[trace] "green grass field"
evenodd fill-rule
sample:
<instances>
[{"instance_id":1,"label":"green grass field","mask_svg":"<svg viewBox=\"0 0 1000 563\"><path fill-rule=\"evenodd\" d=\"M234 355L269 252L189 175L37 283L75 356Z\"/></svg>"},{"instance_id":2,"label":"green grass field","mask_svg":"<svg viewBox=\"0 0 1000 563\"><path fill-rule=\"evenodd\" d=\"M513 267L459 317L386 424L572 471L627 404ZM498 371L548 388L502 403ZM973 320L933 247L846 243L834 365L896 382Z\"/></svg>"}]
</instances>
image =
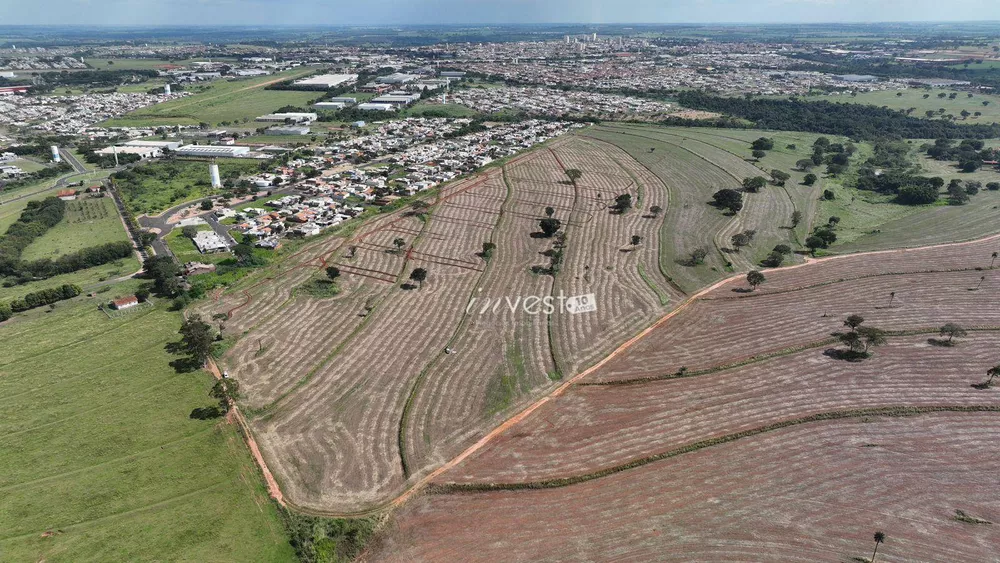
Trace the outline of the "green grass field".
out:
<instances>
[{"instance_id":1,"label":"green grass field","mask_svg":"<svg viewBox=\"0 0 1000 563\"><path fill-rule=\"evenodd\" d=\"M179 160L172 160L151 162L135 168L117 181L117 186L122 197L136 214L155 214L183 202L193 200L218 192L211 188L207 161ZM259 172L259 160L218 159L221 178L226 179Z\"/></svg>"},{"instance_id":2,"label":"green grass field","mask_svg":"<svg viewBox=\"0 0 1000 563\"><path fill-rule=\"evenodd\" d=\"M220 421L190 420L191 409L212 404L207 394L212 379L204 372L178 373L168 364L176 358L164 350L165 343L176 340L181 315L159 307L111 320L96 308L98 303L126 290L119 288L96 299L83 297L59 304L55 310L36 309L0 325L4 353L0 359L0 461L0 559L7 561L294 561L294 556L275 506L268 500L260 477L235 428Z\"/></svg>"},{"instance_id":3,"label":"green grass field","mask_svg":"<svg viewBox=\"0 0 1000 563\"><path fill-rule=\"evenodd\" d=\"M276 81L300 77L314 70L307 68L288 71L274 75L247 79L215 80L193 95L144 108L121 117L104 122L103 126L194 125L204 121L214 126L224 122L242 122L245 118L251 121L256 117L270 113L286 105L306 106L310 100L318 98L321 93L313 92L268 90L263 87ZM192 91L198 90L199 86L192 86Z\"/></svg>"},{"instance_id":4,"label":"green grass field","mask_svg":"<svg viewBox=\"0 0 1000 563\"><path fill-rule=\"evenodd\" d=\"M28 246L21 257L28 261L46 258L54 258L77 251L84 248L115 241L129 240L112 198L108 197L95 199L86 198L67 202L65 216L62 221Z\"/></svg>"},{"instance_id":5,"label":"green grass field","mask_svg":"<svg viewBox=\"0 0 1000 563\"><path fill-rule=\"evenodd\" d=\"M1000 122L1000 96L977 93L970 99L965 92L957 92L956 99L938 98L938 94L943 93L950 94L953 90L943 89L928 90L912 88L906 90L896 91L861 92L854 97L846 94L811 96L805 97L806 100L824 100L834 102L856 103L883 106L898 110L916 109L910 114L915 117L926 118L926 111L934 111L936 119L941 108L945 109L945 114L953 114L959 122L965 124ZM983 114L979 117L970 116L964 120L960 114L963 109L973 114L978 111ZM989 102L986 106L982 105L984 101ZM924 94L929 94L928 98L924 98ZM897 97L897 93L903 94Z\"/></svg>"}]
</instances>

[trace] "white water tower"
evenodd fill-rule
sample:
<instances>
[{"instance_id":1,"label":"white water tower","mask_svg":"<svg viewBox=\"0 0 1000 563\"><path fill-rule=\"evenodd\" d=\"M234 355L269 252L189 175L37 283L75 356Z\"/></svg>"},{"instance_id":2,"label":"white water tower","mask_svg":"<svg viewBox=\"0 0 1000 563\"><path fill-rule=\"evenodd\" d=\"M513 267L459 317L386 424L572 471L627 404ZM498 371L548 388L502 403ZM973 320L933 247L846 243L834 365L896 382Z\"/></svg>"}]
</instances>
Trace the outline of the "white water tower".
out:
<instances>
[{"instance_id":1,"label":"white water tower","mask_svg":"<svg viewBox=\"0 0 1000 563\"><path fill-rule=\"evenodd\" d=\"M211 180L211 184L213 188L221 188L222 186L219 170L218 163L212 162L209 168Z\"/></svg>"},{"instance_id":2,"label":"white water tower","mask_svg":"<svg viewBox=\"0 0 1000 563\"><path fill-rule=\"evenodd\" d=\"M164 85L164 94L169 96L170 94L171 96L171 87L170 83L168 83Z\"/></svg>"},{"instance_id":3,"label":"white water tower","mask_svg":"<svg viewBox=\"0 0 1000 563\"><path fill-rule=\"evenodd\" d=\"M61 162L61 158L58 147L56 146L51 146L51 148L52 158L53 162L59 163Z\"/></svg>"}]
</instances>

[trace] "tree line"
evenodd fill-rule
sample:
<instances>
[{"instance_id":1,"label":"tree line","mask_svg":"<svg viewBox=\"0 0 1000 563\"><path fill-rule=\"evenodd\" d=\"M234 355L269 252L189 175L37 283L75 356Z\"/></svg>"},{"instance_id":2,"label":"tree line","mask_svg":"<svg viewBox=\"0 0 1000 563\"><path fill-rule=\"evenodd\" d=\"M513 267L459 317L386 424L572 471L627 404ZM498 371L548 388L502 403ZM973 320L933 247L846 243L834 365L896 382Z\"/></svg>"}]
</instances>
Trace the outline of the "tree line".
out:
<instances>
[{"instance_id":1,"label":"tree line","mask_svg":"<svg viewBox=\"0 0 1000 563\"><path fill-rule=\"evenodd\" d=\"M82 293L80 286L71 284L65 284L58 287L50 288L30 293L21 298L12 301L8 303L0 303L0 322L8 320L14 313L21 312L75 297Z\"/></svg>"},{"instance_id":2,"label":"tree line","mask_svg":"<svg viewBox=\"0 0 1000 563\"><path fill-rule=\"evenodd\" d=\"M693 90L680 92L677 97L680 104L689 108L720 113L750 121L754 128L801 131L844 136L856 139L909 138L985 139L1000 137L1000 125L994 124L961 125L941 120L931 120L912 117L901 111L870 105L821 101L805 101L798 99L776 99L723 97ZM724 127L744 127L748 125L729 120L688 120L683 120L685 125ZM674 124L675 120L668 119L666 124Z\"/></svg>"}]
</instances>

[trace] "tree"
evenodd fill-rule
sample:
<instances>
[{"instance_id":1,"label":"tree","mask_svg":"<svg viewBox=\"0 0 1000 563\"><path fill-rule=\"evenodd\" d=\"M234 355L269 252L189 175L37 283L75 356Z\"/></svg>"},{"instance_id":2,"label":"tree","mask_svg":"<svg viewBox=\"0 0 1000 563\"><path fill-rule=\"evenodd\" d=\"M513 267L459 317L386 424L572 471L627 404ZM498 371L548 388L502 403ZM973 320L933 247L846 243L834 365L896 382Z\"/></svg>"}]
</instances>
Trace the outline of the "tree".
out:
<instances>
[{"instance_id":1,"label":"tree","mask_svg":"<svg viewBox=\"0 0 1000 563\"><path fill-rule=\"evenodd\" d=\"M998 376L1000 376L1000 364L991 368L987 371L987 375L989 378L986 383L986 387L992 386L993 379Z\"/></svg>"},{"instance_id":2,"label":"tree","mask_svg":"<svg viewBox=\"0 0 1000 563\"><path fill-rule=\"evenodd\" d=\"M991 256L991 260L990 269L992 269L996 260L998 257L998 252L993 252Z\"/></svg>"},{"instance_id":3,"label":"tree","mask_svg":"<svg viewBox=\"0 0 1000 563\"><path fill-rule=\"evenodd\" d=\"M633 246L637 246L641 243L642 237L638 235L632 235L631 240L631 245Z\"/></svg>"},{"instance_id":4,"label":"tree","mask_svg":"<svg viewBox=\"0 0 1000 563\"><path fill-rule=\"evenodd\" d=\"M232 250L238 262L242 265L251 265L255 263L254 250L252 246L244 243L241 243L234 246Z\"/></svg>"},{"instance_id":5,"label":"tree","mask_svg":"<svg viewBox=\"0 0 1000 563\"><path fill-rule=\"evenodd\" d=\"M757 192L767 184L766 178L762 176L757 176L749 178L745 178L742 183L743 188L748 192L753 193Z\"/></svg>"},{"instance_id":6,"label":"tree","mask_svg":"<svg viewBox=\"0 0 1000 563\"><path fill-rule=\"evenodd\" d=\"M792 228L797 227L800 223L803 217L802 211L793 211L791 218L791 222Z\"/></svg>"},{"instance_id":7,"label":"tree","mask_svg":"<svg viewBox=\"0 0 1000 563\"><path fill-rule=\"evenodd\" d=\"M213 207L213 203L211 199L206 199L201 201L199 205L201 210L206 211L210 211Z\"/></svg>"},{"instance_id":8,"label":"tree","mask_svg":"<svg viewBox=\"0 0 1000 563\"><path fill-rule=\"evenodd\" d=\"M771 170L771 175L772 179L776 185L784 185L787 180L790 179L790 175L786 172L777 169Z\"/></svg>"},{"instance_id":9,"label":"tree","mask_svg":"<svg viewBox=\"0 0 1000 563\"><path fill-rule=\"evenodd\" d=\"M811 253L814 255L818 249L827 248L828 244L821 238L815 235L811 235L805 240L805 245L809 248Z\"/></svg>"},{"instance_id":10,"label":"tree","mask_svg":"<svg viewBox=\"0 0 1000 563\"><path fill-rule=\"evenodd\" d=\"M410 273L409 279L415 282L417 282L420 287L422 287L422 283L426 280L428 273L426 269L422 268L416 268Z\"/></svg>"},{"instance_id":11,"label":"tree","mask_svg":"<svg viewBox=\"0 0 1000 563\"><path fill-rule=\"evenodd\" d=\"M887 340L884 331L880 329L871 327L858 327L857 332L864 342L864 353L867 354L870 348L886 345Z\"/></svg>"},{"instance_id":12,"label":"tree","mask_svg":"<svg viewBox=\"0 0 1000 563\"><path fill-rule=\"evenodd\" d=\"M204 364L212 352L212 345L215 339L210 326L201 319L200 315L193 315L183 322L179 331L182 336L181 343L185 351L193 358Z\"/></svg>"},{"instance_id":13,"label":"tree","mask_svg":"<svg viewBox=\"0 0 1000 563\"><path fill-rule=\"evenodd\" d=\"M803 177L803 182L806 186L810 186L814 185L818 178L816 174L812 173L808 173Z\"/></svg>"},{"instance_id":14,"label":"tree","mask_svg":"<svg viewBox=\"0 0 1000 563\"><path fill-rule=\"evenodd\" d=\"M976 290L980 289L985 280L985 276L981 276L980 280L975 289Z\"/></svg>"},{"instance_id":15,"label":"tree","mask_svg":"<svg viewBox=\"0 0 1000 563\"><path fill-rule=\"evenodd\" d=\"M581 178L583 174L579 169L568 169L564 171L566 175L573 184L575 184L577 180Z\"/></svg>"},{"instance_id":16,"label":"tree","mask_svg":"<svg viewBox=\"0 0 1000 563\"><path fill-rule=\"evenodd\" d=\"M655 205L650 207L650 212L651 214L654 218L659 216L659 215L662 211L662 207L658 206L659 205Z\"/></svg>"},{"instance_id":17,"label":"tree","mask_svg":"<svg viewBox=\"0 0 1000 563\"><path fill-rule=\"evenodd\" d=\"M480 252L480 256L488 261L491 258L492 254L496 247L496 244L489 242L482 242L482 251Z\"/></svg>"},{"instance_id":18,"label":"tree","mask_svg":"<svg viewBox=\"0 0 1000 563\"><path fill-rule=\"evenodd\" d=\"M341 272L339 268L335 266L328 266L325 270L327 276L329 280L334 281L341 276Z\"/></svg>"},{"instance_id":19,"label":"tree","mask_svg":"<svg viewBox=\"0 0 1000 563\"><path fill-rule=\"evenodd\" d=\"M552 207L545 207L544 212L547 218L548 217L552 217L554 214L554 208Z\"/></svg>"},{"instance_id":20,"label":"tree","mask_svg":"<svg viewBox=\"0 0 1000 563\"><path fill-rule=\"evenodd\" d=\"M210 391L210 395L219 401L219 408L222 413L227 413L232 405L242 396L238 381L232 378L225 377L222 379L217 380Z\"/></svg>"},{"instance_id":21,"label":"tree","mask_svg":"<svg viewBox=\"0 0 1000 563\"><path fill-rule=\"evenodd\" d=\"M626 193L616 196L615 201L612 207L614 211L620 214L625 212L632 207L632 198L631 194Z\"/></svg>"},{"instance_id":22,"label":"tree","mask_svg":"<svg viewBox=\"0 0 1000 563\"><path fill-rule=\"evenodd\" d=\"M690 262L694 265L698 265L703 263L708 254L708 250L703 247L699 247L692 251L690 255Z\"/></svg>"},{"instance_id":23,"label":"tree","mask_svg":"<svg viewBox=\"0 0 1000 563\"><path fill-rule=\"evenodd\" d=\"M199 231L197 227L193 225L186 225L181 230L183 236L190 239L194 239Z\"/></svg>"},{"instance_id":24,"label":"tree","mask_svg":"<svg viewBox=\"0 0 1000 563\"><path fill-rule=\"evenodd\" d=\"M393 244L396 248L395 252L398 253L402 250L403 246L406 244L404 239L400 237L398 237L393 239Z\"/></svg>"},{"instance_id":25,"label":"tree","mask_svg":"<svg viewBox=\"0 0 1000 563\"><path fill-rule=\"evenodd\" d=\"M853 314L848 316L846 320L844 321L844 325L848 327L853 331L857 329L865 320L861 315Z\"/></svg>"},{"instance_id":26,"label":"tree","mask_svg":"<svg viewBox=\"0 0 1000 563\"><path fill-rule=\"evenodd\" d=\"M560 220L553 218L546 218L541 220L539 224L542 233L545 238L550 238L560 229L561 225Z\"/></svg>"},{"instance_id":27,"label":"tree","mask_svg":"<svg viewBox=\"0 0 1000 563\"><path fill-rule=\"evenodd\" d=\"M796 161L795 165L799 170L804 171L811 170L816 164L811 159L805 158L807 159L801 159Z\"/></svg>"},{"instance_id":28,"label":"tree","mask_svg":"<svg viewBox=\"0 0 1000 563\"><path fill-rule=\"evenodd\" d=\"M967 336L967 331L960 326L954 323L947 323L940 328L940 336L948 336L948 343L951 344L956 336L961 338Z\"/></svg>"},{"instance_id":29,"label":"tree","mask_svg":"<svg viewBox=\"0 0 1000 563\"><path fill-rule=\"evenodd\" d=\"M425 215L431 205L427 202L422 200L414 200L410 205L412 214L417 216L421 216Z\"/></svg>"},{"instance_id":30,"label":"tree","mask_svg":"<svg viewBox=\"0 0 1000 563\"><path fill-rule=\"evenodd\" d=\"M172 296L176 293L177 287L176 277L180 272L180 268L169 255L159 255L151 258L145 261L144 266L147 275L154 280L153 290L159 295Z\"/></svg>"},{"instance_id":31,"label":"tree","mask_svg":"<svg viewBox=\"0 0 1000 563\"><path fill-rule=\"evenodd\" d=\"M859 352L862 348L864 344L858 332L854 331L851 331L846 333L842 333L837 335L840 341L845 345L853 352Z\"/></svg>"},{"instance_id":32,"label":"tree","mask_svg":"<svg viewBox=\"0 0 1000 563\"><path fill-rule=\"evenodd\" d=\"M760 137L751 143L751 148L755 150L764 150L764 151L773 149L774 145L774 140L770 138Z\"/></svg>"},{"instance_id":33,"label":"tree","mask_svg":"<svg viewBox=\"0 0 1000 563\"><path fill-rule=\"evenodd\" d=\"M750 284L751 291L755 291L756 287L762 284L766 281L764 274L761 271L753 270L747 274L746 279L749 286Z\"/></svg>"},{"instance_id":34,"label":"tree","mask_svg":"<svg viewBox=\"0 0 1000 563\"><path fill-rule=\"evenodd\" d=\"M731 242L735 250L739 251L741 247L749 246L752 242L755 232L750 230L732 235Z\"/></svg>"},{"instance_id":35,"label":"tree","mask_svg":"<svg viewBox=\"0 0 1000 563\"><path fill-rule=\"evenodd\" d=\"M732 189L726 188L718 191L713 194L713 199L717 207L727 210L734 215L742 209L743 205L743 197L741 193Z\"/></svg>"},{"instance_id":36,"label":"tree","mask_svg":"<svg viewBox=\"0 0 1000 563\"><path fill-rule=\"evenodd\" d=\"M751 154L752 154L753 158L758 161L762 158L766 156L766 152L763 150L753 150Z\"/></svg>"},{"instance_id":37,"label":"tree","mask_svg":"<svg viewBox=\"0 0 1000 563\"><path fill-rule=\"evenodd\" d=\"M884 533L880 531L876 531L874 535L875 547L871 561L871 563L875 563L875 560L877 553L878 548L880 544L884 542L886 537Z\"/></svg>"}]
</instances>

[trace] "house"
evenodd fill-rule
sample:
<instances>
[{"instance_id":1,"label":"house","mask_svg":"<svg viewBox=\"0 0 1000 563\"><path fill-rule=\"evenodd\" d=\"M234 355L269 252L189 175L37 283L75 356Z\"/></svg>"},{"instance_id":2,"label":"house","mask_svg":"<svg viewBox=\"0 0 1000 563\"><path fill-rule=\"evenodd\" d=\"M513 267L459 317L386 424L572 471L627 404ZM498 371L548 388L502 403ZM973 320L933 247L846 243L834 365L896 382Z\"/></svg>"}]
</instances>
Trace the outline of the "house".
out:
<instances>
[{"instance_id":1,"label":"house","mask_svg":"<svg viewBox=\"0 0 1000 563\"><path fill-rule=\"evenodd\" d=\"M137 306L139 305L139 299L134 295L124 297L122 298L116 299L111 303L111 307L116 310L122 310Z\"/></svg>"},{"instance_id":2,"label":"house","mask_svg":"<svg viewBox=\"0 0 1000 563\"><path fill-rule=\"evenodd\" d=\"M228 250L228 246L221 236L213 231L199 231L194 238L193 242L199 251L204 254L209 253L223 252Z\"/></svg>"},{"instance_id":3,"label":"house","mask_svg":"<svg viewBox=\"0 0 1000 563\"><path fill-rule=\"evenodd\" d=\"M75 190L69 189L64 189L57 192L57 197L62 200L65 201L75 200L77 195Z\"/></svg>"}]
</instances>

